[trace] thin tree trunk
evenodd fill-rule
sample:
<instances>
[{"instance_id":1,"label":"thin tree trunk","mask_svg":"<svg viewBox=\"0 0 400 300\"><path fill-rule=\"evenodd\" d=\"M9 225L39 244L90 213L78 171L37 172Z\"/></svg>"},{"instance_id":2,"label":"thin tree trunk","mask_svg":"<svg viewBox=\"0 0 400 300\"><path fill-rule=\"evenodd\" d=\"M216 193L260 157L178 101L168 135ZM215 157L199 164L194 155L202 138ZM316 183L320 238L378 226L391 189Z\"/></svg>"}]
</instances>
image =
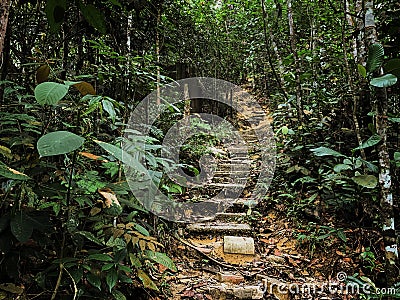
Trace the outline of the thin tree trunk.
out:
<instances>
[{"instance_id":1,"label":"thin tree trunk","mask_svg":"<svg viewBox=\"0 0 400 300\"><path fill-rule=\"evenodd\" d=\"M346 29L346 23L350 21L347 17L347 0L344 0L343 3L344 17L342 31L342 36L343 52L345 65L345 69L349 85L351 96L352 94L353 106L352 117L357 140L359 146L363 145L362 144L362 138L360 132L360 128L357 116L358 114L358 97L356 96L356 92L348 60L348 55L345 35ZM364 149L360 149L361 157L366 161L366 155ZM349 25L354 25L352 21Z\"/></svg>"},{"instance_id":2,"label":"thin tree trunk","mask_svg":"<svg viewBox=\"0 0 400 300\"><path fill-rule=\"evenodd\" d=\"M381 210L382 232L385 247L386 269L386 277L388 286L392 286L396 281L398 274L398 270L397 266L398 260L398 248L396 239L393 202L393 196L391 190L391 181L390 162L387 143L387 122L388 100L386 88L373 88L373 94L371 98L373 102L372 104L376 112L376 130L382 140L378 147L379 173L380 202ZM378 41L377 37L376 28L374 17L374 1L365 1L365 33L366 45L369 46Z\"/></svg>"},{"instance_id":3,"label":"thin tree trunk","mask_svg":"<svg viewBox=\"0 0 400 300\"><path fill-rule=\"evenodd\" d=\"M156 101L158 105L161 104L160 85L160 80L161 76L160 71L160 40L159 29L161 17L161 9L158 9L157 14L156 34L156 50L157 70L157 96Z\"/></svg>"},{"instance_id":4,"label":"thin tree trunk","mask_svg":"<svg viewBox=\"0 0 400 300\"><path fill-rule=\"evenodd\" d=\"M5 62L2 60L3 56L2 56L5 40L7 30L8 20L10 8L10 0L0 0L0 54L1 64Z\"/></svg>"},{"instance_id":5,"label":"thin tree trunk","mask_svg":"<svg viewBox=\"0 0 400 300\"><path fill-rule=\"evenodd\" d=\"M303 118L303 113L302 96L300 76L300 66L299 61L296 44L296 37L293 18L292 4L292 0L287 0L288 17L290 38L291 48L293 55L295 67L295 71L296 93L296 103L298 114L299 122L302 122Z\"/></svg>"},{"instance_id":6,"label":"thin tree trunk","mask_svg":"<svg viewBox=\"0 0 400 300\"><path fill-rule=\"evenodd\" d=\"M355 13L357 17L356 19L356 23L358 31L357 38L357 48L356 46L357 52L357 60L361 65L365 66L367 54L366 48L365 44L364 21L362 16L364 15L364 0L356 0L355 5Z\"/></svg>"},{"instance_id":7,"label":"thin tree trunk","mask_svg":"<svg viewBox=\"0 0 400 300\"><path fill-rule=\"evenodd\" d=\"M263 32L265 43L267 54L268 61L271 68L273 74L277 82L278 86L282 93L286 101L288 101L287 93L284 86L284 81L283 77L284 71L282 60L278 51L277 50L277 46L274 40L274 36L272 30L269 30L269 39L267 33L267 26L268 16L267 12L265 8L265 0L261 0L262 9L263 15ZM279 77L275 69L274 62L273 64L270 52L271 47L274 51L275 55L277 59L277 63L279 72Z\"/></svg>"}]
</instances>

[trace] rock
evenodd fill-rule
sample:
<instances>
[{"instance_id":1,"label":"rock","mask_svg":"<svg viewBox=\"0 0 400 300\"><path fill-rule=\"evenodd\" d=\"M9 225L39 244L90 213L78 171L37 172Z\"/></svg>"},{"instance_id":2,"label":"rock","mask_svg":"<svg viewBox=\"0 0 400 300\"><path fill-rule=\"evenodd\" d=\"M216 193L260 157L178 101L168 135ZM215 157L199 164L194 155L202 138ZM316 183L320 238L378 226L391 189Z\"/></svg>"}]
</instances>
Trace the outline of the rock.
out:
<instances>
[{"instance_id":1,"label":"rock","mask_svg":"<svg viewBox=\"0 0 400 300\"><path fill-rule=\"evenodd\" d=\"M242 282L244 282L244 277L241 275L237 275L228 273L224 273L220 272L217 275L217 280L221 282L236 284L238 284Z\"/></svg>"},{"instance_id":2,"label":"rock","mask_svg":"<svg viewBox=\"0 0 400 300\"><path fill-rule=\"evenodd\" d=\"M286 264L286 261L284 257L273 255L269 255L265 257L265 259L274 264Z\"/></svg>"},{"instance_id":3,"label":"rock","mask_svg":"<svg viewBox=\"0 0 400 300\"><path fill-rule=\"evenodd\" d=\"M249 237L226 236L225 236L224 237L224 253L239 254L245 254L254 255L255 253L254 239Z\"/></svg>"}]
</instances>

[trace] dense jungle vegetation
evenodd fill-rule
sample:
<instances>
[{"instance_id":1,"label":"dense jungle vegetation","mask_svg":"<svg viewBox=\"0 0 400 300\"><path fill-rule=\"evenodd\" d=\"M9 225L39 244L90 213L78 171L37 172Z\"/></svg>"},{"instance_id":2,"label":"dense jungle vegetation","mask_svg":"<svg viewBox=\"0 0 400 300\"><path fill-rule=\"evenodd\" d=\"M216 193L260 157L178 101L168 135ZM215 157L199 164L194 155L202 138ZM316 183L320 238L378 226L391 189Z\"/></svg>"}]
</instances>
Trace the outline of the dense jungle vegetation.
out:
<instances>
[{"instance_id":1,"label":"dense jungle vegetation","mask_svg":"<svg viewBox=\"0 0 400 300\"><path fill-rule=\"evenodd\" d=\"M175 105L153 125L148 149L126 161L121 148L127 123L133 110L148 94L173 81L191 77L208 77L222 79L243 87L253 95L271 118L276 142L276 169L268 192L258 205L247 210L247 220L259 229L271 210L288 223L297 247L308 253L309 257L329 255L340 257L348 266L347 274L355 281L367 281L377 287L400 287L398 251L400 176L400 90L398 80L400 73L400 3L394 0L100 0L0 0L0 299L165 299L172 299L168 278L179 275L176 249L172 246L178 225L158 217L145 209L132 193L124 174L123 163L140 169L144 158L152 167L152 180L164 194L173 199L183 197L187 189L162 175L164 167L171 163L160 156L162 140L169 128L187 113L187 102ZM189 138L180 158L190 172L199 174L198 158L210 148L219 148L219 140L205 134ZM192 106L192 110L203 111L204 101ZM212 299L206 297L187 294L187 299ZM229 113L220 109L220 116L229 120ZM393 297L400 297L399 289Z\"/></svg>"}]
</instances>

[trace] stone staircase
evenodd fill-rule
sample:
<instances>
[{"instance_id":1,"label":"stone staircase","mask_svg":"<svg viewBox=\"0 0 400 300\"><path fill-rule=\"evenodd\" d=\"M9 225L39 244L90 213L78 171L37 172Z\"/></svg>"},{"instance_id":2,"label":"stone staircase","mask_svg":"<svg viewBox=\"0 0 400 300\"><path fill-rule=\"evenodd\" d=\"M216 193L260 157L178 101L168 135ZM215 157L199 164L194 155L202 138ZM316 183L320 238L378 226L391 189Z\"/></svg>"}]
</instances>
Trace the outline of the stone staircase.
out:
<instances>
[{"instance_id":1,"label":"stone staircase","mask_svg":"<svg viewBox=\"0 0 400 300\"><path fill-rule=\"evenodd\" d=\"M214 299L263 299L264 292L261 280L247 279L241 269L257 260L256 247L254 237L254 228L246 222L249 207L255 206L261 200L254 197L252 190L255 185L255 180L259 174L258 168L261 154L257 148L259 139L252 127L254 124L245 126L245 121L250 115L257 126L266 120L265 112L256 110L249 103L248 110L237 116L241 138L245 141L245 145L239 145L233 144L226 146L229 150L235 153L234 158L224 157L217 159L217 168L213 173L213 179L205 186L193 187L193 190L206 191L208 195L219 195L208 201L223 201L231 206L224 212L216 214L213 218L186 225L181 231L180 239L185 241L186 245L194 249L212 261L219 269L215 274L216 282L206 288L208 294Z\"/></svg>"}]
</instances>

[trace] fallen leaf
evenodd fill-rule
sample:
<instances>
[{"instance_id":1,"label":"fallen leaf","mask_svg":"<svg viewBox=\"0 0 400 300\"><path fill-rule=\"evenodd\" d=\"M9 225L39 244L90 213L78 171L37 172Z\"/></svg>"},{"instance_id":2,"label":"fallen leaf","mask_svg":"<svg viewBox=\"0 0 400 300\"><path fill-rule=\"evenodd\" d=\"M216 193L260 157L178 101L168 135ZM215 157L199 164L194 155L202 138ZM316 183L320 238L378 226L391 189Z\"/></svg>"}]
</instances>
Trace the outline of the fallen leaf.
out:
<instances>
[{"instance_id":1,"label":"fallen leaf","mask_svg":"<svg viewBox=\"0 0 400 300\"><path fill-rule=\"evenodd\" d=\"M90 159L97 160L102 160L104 162L108 162L108 161L104 159L100 156L92 154L93 153L85 152L79 152L80 155Z\"/></svg>"},{"instance_id":2,"label":"fallen leaf","mask_svg":"<svg viewBox=\"0 0 400 300\"><path fill-rule=\"evenodd\" d=\"M348 257L344 258L343 259L344 262L348 262L348 263L352 262L352 259Z\"/></svg>"},{"instance_id":3,"label":"fallen leaf","mask_svg":"<svg viewBox=\"0 0 400 300\"><path fill-rule=\"evenodd\" d=\"M196 293L192 290L186 290L182 292L182 297L193 297L195 294Z\"/></svg>"},{"instance_id":4,"label":"fallen leaf","mask_svg":"<svg viewBox=\"0 0 400 300\"><path fill-rule=\"evenodd\" d=\"M338 250L336 250L336 254L340 256L345 256L345 254Z\"/></svg>"},{"instance_id":5,"label":"fallen leaf","mask_svg":"<svg viewBox=\"0 0 400 300\"><path fill-rule=\"evenodd\" d=\"M98 191L105 199L104 204L106 208L109 208L114 205L120 206L120 204L115 194L109 189L105 188L106 189L99 189Z\"/></svg>"},{"instance_id":6,"label":"fallen leaf","mask_svg":"<svg viewBox=\"0 0 400 300\"><path fill-rule=\"evenodd\" d=\"M279 249L274 249L274 255L279 256L282 254Z\"/></svg>"}]
</instances>

